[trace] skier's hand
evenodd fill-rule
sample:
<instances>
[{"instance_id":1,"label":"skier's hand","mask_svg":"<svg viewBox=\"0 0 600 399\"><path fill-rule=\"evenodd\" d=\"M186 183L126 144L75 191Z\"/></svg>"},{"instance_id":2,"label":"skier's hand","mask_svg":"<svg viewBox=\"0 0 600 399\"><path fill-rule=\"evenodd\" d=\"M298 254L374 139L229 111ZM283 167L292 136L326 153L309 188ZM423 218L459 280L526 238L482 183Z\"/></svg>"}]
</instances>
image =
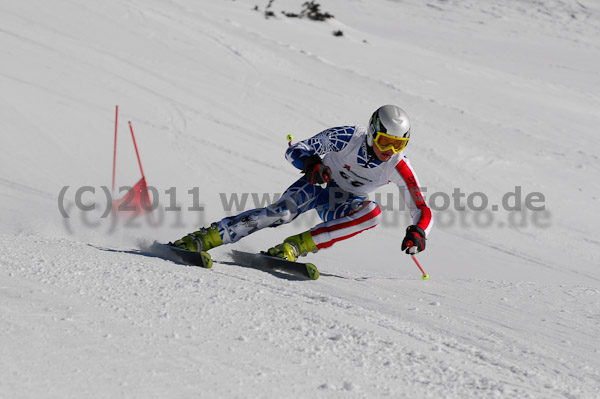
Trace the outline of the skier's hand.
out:
<instances>
[{"instance_id":1,"label":"skier's hand","mask_svg":"<svg viewBox=\"0 0 600 399\"><path fill-rule=\"evenodd\" d=\"M331 170L328 166L324 165L321 159L318 155L312 155L304 159L303 166L303 172L308 181L312 184L321 184L329 182L332 174Z\"/></svg>"},{"instance_id":2,"label":"skier's hand","mask_svg":"<svg viewBox=\"0 0 600 399\"><path fill-rule=\"evenodd\" d=\"M407 253L412 255L425 250L426 242L425 232L422 228L415 225L412 225L407 228L405 238L404 238L401 246L401 250Z\"/></svg>"}]
</instances>

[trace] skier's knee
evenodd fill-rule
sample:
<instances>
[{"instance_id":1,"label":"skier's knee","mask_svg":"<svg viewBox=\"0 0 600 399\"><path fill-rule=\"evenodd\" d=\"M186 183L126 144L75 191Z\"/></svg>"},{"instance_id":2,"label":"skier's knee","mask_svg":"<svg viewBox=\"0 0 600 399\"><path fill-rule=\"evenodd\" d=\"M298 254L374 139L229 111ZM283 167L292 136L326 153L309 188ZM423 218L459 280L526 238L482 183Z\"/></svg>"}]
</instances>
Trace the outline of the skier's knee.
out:
<instances>
[{"instance_id":1,"label":"skier's knee","mask_svg":"<svg viewBox=\"0 0 600 399\"><path fill-rule=\"evenodd\" d=\"M291 222L293 220L293 216L291 211L288 209L282 209L281 211L280 209L279 216L282 224L283 224Z\"/></svg>"},{"instance_id":2,"label":"skier's knee","mask_svg":"<svg viewBox=\"0 0 600 399\"><path fill-rule=\"evenodd\" d=\"M288 207L279 205L281 206L270 206L265 209L268 218L272 220L276 220L276 222L270 224L274 226L277 225L285 224L291 222L294 218L294 213L289 210Z\"/></svg>"},{"instance_id":3,"label":"skier's knee","mask_svg":"<svg viewBox=\"0 0 600 399\"><path fill-rule=\"evenodd\" d=\"M365 203L363 210L364 214L366 215L370 215L370 223L373 227L381 223L382 219L382 215L380 206L376 202L372 201L368 201L370 202Z\"/></svg>"}]
</instances>

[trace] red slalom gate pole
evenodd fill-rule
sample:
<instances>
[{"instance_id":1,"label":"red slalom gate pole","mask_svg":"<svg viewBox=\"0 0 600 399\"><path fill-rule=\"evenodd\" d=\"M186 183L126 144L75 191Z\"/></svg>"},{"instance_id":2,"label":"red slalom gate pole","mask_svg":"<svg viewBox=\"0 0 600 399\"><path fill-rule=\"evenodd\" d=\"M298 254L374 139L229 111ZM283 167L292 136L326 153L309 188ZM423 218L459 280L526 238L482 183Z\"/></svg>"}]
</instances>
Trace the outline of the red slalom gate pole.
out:
<instances>
[{"instance_id":1,"label":"red slalom gate pole","mask_svg":"<svg viewBox=\"0 0 600 399\"><path fill-rule=\"evenodd\" d=\"M129 125L136 153L138 161L142 176L142 178L145 178L140 158L138 149L135 138L134 133L131 122L129 120Z\"/></svg>"},{"instance_id":2,"label":"red slalom gate pole","mask_svg":"<svg viewBox=\"0 0 600 399\"><path fill-rule=\"evenodd\" d=\"M143 181L144 181L145 193L145 197L147 202L150 203L147 187L146 186L145 175L143 171L141 160L138 149L131 121L129 121L130 132L131 132L133 142L141 173ZM153 210L150 211L154 218L154 215Z\"/></svg>"},{"instance_id":3,"label":"red slalom gate pole","mask_svg":"<svg viewBox=\"0 0 600 399\"><path fill-rule=\"evenodd\" d=\"M112 186L112 190L114 194L115 185L115 181L116 161L117 141L117 137L118 117L118 104L116 107L115 122L115 126L114 145L113 166Z\"/></svg>"}]
</instances>

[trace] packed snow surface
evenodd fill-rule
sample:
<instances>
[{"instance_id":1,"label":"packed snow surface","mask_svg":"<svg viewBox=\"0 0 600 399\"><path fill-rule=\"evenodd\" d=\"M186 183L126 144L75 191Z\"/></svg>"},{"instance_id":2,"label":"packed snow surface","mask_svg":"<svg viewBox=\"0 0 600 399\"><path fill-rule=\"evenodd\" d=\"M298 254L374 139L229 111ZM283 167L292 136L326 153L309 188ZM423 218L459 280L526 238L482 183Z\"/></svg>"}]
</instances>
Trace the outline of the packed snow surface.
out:
<instances>
[{"instance_id":1,"label":"packed snow surface","mask_svg":"<svg viewBox=\"0 0 600 399\"><path fill-rule=\"evenodd\" d=\"M600 4L595 0L367 0L322 0L320 9L335 16L323 22L287 17L281 12L300 13L303 1L108 0L99 2L30 0L0 2L0 370L0 398L317 398L598 398L600 387L600 135ZM237 244L212 251L217 262L211 270L181 265L153 250L153 243L171 241L223 217L269 202L300 176L283 157L288 133L299 141L332 126L366 124L371 113L382 104L398 104L410 115L413 127L408 153L437 219L424 252L416 257L431 278L425 282L411 258L398 250L409 220L393 186L371 196L385 209L381 226L308 257L322 271L318 281L309 281L234 264L230 249L258 252L318 223L316 216L308 213L289 225L256 233ZM128 121L135 131L144 172L158 206L154 213L129 221L104 217L111 188L116 104L119 108L115 197L120 197L141 178Z\"/></svg>"}]
</instances>

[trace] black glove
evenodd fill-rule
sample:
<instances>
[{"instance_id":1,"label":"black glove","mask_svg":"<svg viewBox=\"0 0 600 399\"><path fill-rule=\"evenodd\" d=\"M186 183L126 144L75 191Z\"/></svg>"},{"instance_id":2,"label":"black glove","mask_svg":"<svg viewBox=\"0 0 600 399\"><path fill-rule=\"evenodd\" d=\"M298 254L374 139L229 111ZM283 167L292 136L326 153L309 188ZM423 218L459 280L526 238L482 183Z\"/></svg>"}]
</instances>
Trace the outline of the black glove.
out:
<instances>
[{"instance_id":1,"label":"black glove","mask_svg":"<svg viewBox=\"0 0 600 399\"><path fill-rule=\"evenodd\" d=\"M331 179L331 170L328 166L324 165L321 159L318 155L312 155L305 158L303 162L303 172L308 181L312 184L321 184L329 182Z\"/></svg>"},{"instance_id":2,"label":"black glove","mask_svg":"<svg viewBox=\"0 0 600 399\"><path fill-rule=\"evenodd\" d=\"M401 249L403 252L405 249L407 254L415 254L421 252L425 250L426 242L425 233L423 229L415 225L412 225L407 228L405 237L402 242Z\"/></svg>"}]
</instances>

